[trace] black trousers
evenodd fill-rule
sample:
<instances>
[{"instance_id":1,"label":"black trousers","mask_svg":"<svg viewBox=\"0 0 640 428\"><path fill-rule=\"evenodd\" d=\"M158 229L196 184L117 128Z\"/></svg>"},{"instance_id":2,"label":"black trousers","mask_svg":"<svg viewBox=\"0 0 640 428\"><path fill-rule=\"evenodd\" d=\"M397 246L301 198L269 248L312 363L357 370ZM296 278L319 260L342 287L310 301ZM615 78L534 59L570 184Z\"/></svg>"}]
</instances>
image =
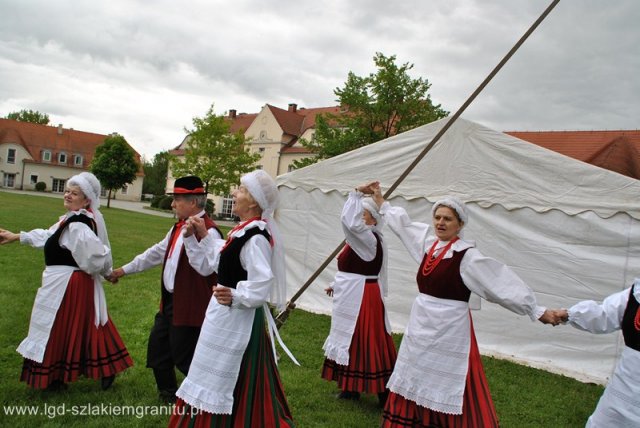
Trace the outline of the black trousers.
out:
<instances>
[{"instance_id":1,"label":"black trousers","mask_svg":"<svg viewBox=\"0 0 640 428\"><path fill-rule=\"evenodd\" d=\"M174 326L172 322L173 307L171 295L169 299L165 298L163 302L163 311L156 313L154 324L149 335L147 355L147 368L153 368L159 390L175 390L175 366L186 376L191 363L201 328L188 326Z\"/></svg>"}]
</instances>

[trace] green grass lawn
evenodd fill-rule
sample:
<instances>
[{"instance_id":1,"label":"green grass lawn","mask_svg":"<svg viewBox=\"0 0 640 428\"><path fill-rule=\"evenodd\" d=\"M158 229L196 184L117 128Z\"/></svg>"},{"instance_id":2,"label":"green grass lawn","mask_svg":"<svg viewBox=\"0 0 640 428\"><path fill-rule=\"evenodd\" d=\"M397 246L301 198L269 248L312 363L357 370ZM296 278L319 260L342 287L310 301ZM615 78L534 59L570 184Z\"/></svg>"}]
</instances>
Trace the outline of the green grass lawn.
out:
<instances>
[{"instance_id":1,"label":"green grass lawn","mask_svg":"<svg viewBox=\"0 0 640 428\"><path fill-rule=\"evenodd\" d=\"M27 333L31 309L44 264L42 251L16 244L0 246L0 360L0 426L89 427L117 426L150 427L166 426L168 408L161 405L157 398L152 372L145 368L147 337L160 301L159 268L123 278L118 285L105 285L110 314L134 360L135 366L118 376L113 388L103 393L97 381L84 379L72 384L63 392L35 391L18 381L23 360L15 350ZM299 427L375 427L379 425L381 412L375 396L365 396L358 402L343 402L335 399L336 386L319 378L323 357L321 348L329 329L330 317L294 310L281 332L282 337L302 365L298 368L284 356L280 364L280 371L293 416ZM492 358L482 358L502 427L583 427L603 390L601 386L581 383L566 377ZM120 266L165 236L173 221L169 219L111 208L103 210L113 248L114 266ZM62 199L8 193L0 191L0 226L15 232L51 226L63 212ZM8 415L10 411L17 411L17 406L41 413L28 416ZM402 337L396 334L395 339L398 345Z\"/></svg>"}]
</instances>

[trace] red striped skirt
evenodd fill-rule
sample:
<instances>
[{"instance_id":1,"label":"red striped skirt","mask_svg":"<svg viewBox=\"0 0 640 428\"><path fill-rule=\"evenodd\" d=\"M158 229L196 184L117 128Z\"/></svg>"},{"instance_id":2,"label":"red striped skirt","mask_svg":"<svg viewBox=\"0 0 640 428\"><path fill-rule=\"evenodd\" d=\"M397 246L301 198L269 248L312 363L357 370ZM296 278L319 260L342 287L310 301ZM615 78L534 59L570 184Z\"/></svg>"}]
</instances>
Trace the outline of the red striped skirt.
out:
<instances>
[{"instance_id":1,"label":"red striped skirt","mask_svg":"<svg viewBox=\"0 0 640 428\"><path fill-rule=\"evenodd\" d=\"M471 337L469 361L469 368L463 398L462 415L450 415L419 406L414 402L390 391L388 399L384 408L382 428L401 427L443 427L452 428L499 427L498 419L490 393L477 344L472 321L471 322Z\"/></svg>"},{"instance_id":2,"label":"red striped skirt","mask_svg":"<svg viewBox=\"0 0 640 428\"><path fill-rule=\"evenodd\" d=\"M182 400L178 399L168 425L169 427L200 428L208 427L225 428L245 427L258 428L284 428L295 427L282 386L274 356L270 338L267 331L264 312L263 308L257 308L255 315L250 340L243 356L236 386L233 395L234 399L232 415L213 414L195 409Z\"/></svg>"},{"instance_id":3,"label":"red striped skirt","mask_svg":"<svg viewBox=\"0 0 640 428\"><path fill-rule=\"evenodd\" d=\"M25 382L31 387L41 389L47 388L53 381L70 382L76 381L80 375L95 379L114 375L132 366L133 362L115 326L110 319L103 326L95 327L94 282L91 276L81 271L75 271L71 276L64 296L55 318L45 352L42 364L25 358L20 380Z\"/></svg>"},{"instance_id":4,"label":"red striped skirt","mask_svg":"<svg viewBox=\"0 0 640 428\"><path fill-rule=\"evenodd\" d=\"M327 380L337 382L339 388L344 391L375 393L385 392L386 385L395 364L397 353L392 337L385 329L384 304L381 297L379 286L377 282L366 282L363 297L351 344L349 350L349 366L339 365L334 360L325 359L321 377Z\"/></svg>"}]
</instances>

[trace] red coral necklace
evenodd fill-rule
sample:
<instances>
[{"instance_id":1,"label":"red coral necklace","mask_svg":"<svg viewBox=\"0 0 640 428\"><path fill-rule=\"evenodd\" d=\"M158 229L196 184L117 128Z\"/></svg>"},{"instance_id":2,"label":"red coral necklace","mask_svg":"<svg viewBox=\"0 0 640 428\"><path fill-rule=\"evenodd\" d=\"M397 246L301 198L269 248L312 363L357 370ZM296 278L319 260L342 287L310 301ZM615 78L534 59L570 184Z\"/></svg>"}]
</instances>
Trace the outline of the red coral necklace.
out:
<instances>
[{"instance_id":1,"label":"red coral necklace","mask_svg":"<svg viewBox=\"0 0 640 428\"><path fill-rule=\"evenodd\" d=\"M441 250L437 257L434 257L435 250L437 245L440 241L436 240L430 249L427 255L427 258L422 268L422 272L423 276L427 276L432 273L435 268L440 262L451 247L460 237L456 236Z\"/></svg>"}]
</instances>

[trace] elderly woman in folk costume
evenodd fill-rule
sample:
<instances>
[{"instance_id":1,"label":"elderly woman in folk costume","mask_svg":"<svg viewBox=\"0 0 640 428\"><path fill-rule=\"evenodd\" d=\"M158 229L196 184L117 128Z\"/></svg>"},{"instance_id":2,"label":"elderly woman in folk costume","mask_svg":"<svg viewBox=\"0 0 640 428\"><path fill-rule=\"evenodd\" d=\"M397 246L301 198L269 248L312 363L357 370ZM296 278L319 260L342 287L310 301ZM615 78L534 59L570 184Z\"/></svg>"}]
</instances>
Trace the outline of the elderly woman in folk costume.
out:
<instances>
[{"instance_id":1,"label":"elderly woman in folk costume","mask_svg":"<svg viewBox=\"0 0 640 428\"><path fill-rule=\"evenodd\" d=\"M578 302L569 309L560 309L559 313L563 321L578 329L597 334L603 334L621 330L624 341L624 347L612 376L594 412L587 421L586 427L640 427L640 357L640 278L636 278L631 287L606 297L601 304L591 301Z\"/></svg>"},{"instance_id":2,"label":"elderly woman in folk costume","mask_svg":"<svg viewBox=\"0 0 640 428\"><path fill-rule=\"evenodd\" d=\"M378 181L356 187L355 192L350 192L341 214L341 221L347 245L338 257L338 271L332 285L324 291L334 298L330 333L324 344L325 358L322 373L323 378L330 381L335 380L341 390L338 399L358 399L362 392L377 394L380 406L384 406L387 394L386 384L392 372L396 357L396 351L382 296L387 294L386 246L382 234L383 222L375 202L369 197L364 197L364 193L372 194L374 188L379 187Z\"/></svg>"},{"instance_id":3,"label":"elderly woman in folk costume","mask_svg":"<svg viewBox=\"0 0 640 428\"><path fill-rule=\"evenodd\" d=\"M265 171L258 170L242 176L240 186L233 194L234 205L233 211L240 219L240 224L229 232L227 240L211 239L199 218L190 218L187 223L187 234L195 232L200 239L201 248L218 272L218 282L211 299L189 372L176 394L178 399L174 413L169 422L170 427L204 426L227 427L290 427L294 425L277 369L274 345L269 333L280 340L268 307L268 301L282 309L285 303L284 254L280 235L273 218L278 199L278 191L274 181ZM293 358L284 345L284 350Z\"/></svg>"},{"instance_id":4,"label":"elderly woman in folk costume","mask_svg":"<svg viewBox=\"0 0 640 428\"><path fill-rule=\"evenodd\" d=\"M36 229L29 232L14 233L0 229L0 243L5 244L16 241L44 250L46 268L42 277L42 285L38 290L34 303L28 335L16 349L24 358L21 380L34 388L61 389L68 382L73 382L81 375L96 379L101 378L102 389L108 389L112 384L116 374L134 365L115 326L109 318L101 276L107 276L112 270L111 250L103 217L99 209L100 183L92 173L84 172L68 179L63 201L67 212L50 229Z\"/></svg>"},{"instance_id":5,"label":"elderly woman in folk costume","mask_svg":"<svg viewBox=\"0 0 640 428\"><path fill-rule=\"evenodd\" d=\"M373 198L380 207L380 212L394 233L399 237L414 260L420 264L417 275L417 282L420 293L414 302L393 373L387 386L391 390L383 412L383 427L412 427L435 426L458 427L497 427L498 421L480 358L469 309L469 300L472 292L520 315L527 315L532 319L556 325L561 321L557 313L538 306L533 291L507 266L480 253L471 242L459 238L461 230L468 221L466 206L455 197L447 197L436 202L431 211L432 225L412 222L403 208L393 206L384 201L379 187L373 191Z\"/></svg>"}]
</instances>

